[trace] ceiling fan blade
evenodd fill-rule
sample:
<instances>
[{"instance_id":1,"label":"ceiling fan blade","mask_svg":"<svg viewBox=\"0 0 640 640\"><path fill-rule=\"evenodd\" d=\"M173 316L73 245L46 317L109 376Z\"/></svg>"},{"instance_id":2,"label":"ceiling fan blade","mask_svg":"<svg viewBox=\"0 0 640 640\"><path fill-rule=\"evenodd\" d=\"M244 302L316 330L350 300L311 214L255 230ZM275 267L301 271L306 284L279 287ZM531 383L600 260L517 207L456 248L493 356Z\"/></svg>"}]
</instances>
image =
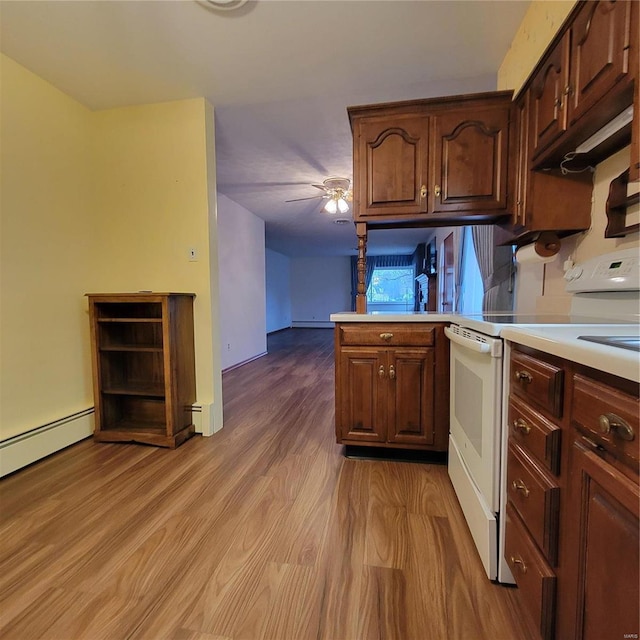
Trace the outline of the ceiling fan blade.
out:
<instances>
[{"instance_id":1,"label":"ceiling fan blade","mask_svg":"<svg viewBox=\"0 0 640 640\"><path fill-rule=\"evenodd\" d=\"M311 184L311 186L312 186L323 191L327 191L326 187L324 185L320 184Z\"/></svg>"},{"instance_id":2,"label":"ceiling fan blade","mask_svg":"<svg viewBox=\"0 0 640 640\"><path fill-rule=\"evenodd\" d=\"M316 196L301 198L289 200L286 200L287 203L292 202L303 201L308 200L319 199L323 199L329 197L326 195L319 195L317 196Z\"/></svg>"}]
</instances>

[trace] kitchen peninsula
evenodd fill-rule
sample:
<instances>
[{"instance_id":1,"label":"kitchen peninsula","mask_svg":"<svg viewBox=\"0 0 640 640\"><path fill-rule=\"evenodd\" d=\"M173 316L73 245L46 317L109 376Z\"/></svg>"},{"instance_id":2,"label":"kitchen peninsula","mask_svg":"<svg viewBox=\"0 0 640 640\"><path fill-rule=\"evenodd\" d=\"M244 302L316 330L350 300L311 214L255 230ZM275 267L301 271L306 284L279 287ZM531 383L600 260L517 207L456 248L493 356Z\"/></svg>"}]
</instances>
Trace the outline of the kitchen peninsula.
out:
<instances>
[{"instance_id":1,"label":"kitchen peninsula","mask_svg":"<svg viewBox=\"0 0 640 640\"><path fill-rule=\"evenodd\" d=\"M331 316L331 321L335 322L336 402L336 438L340 444L426 450L443 452L447 450L449 425L449 341L444 334L444 328L452 318L447 314L411 313L368 314L338 313Z\"/></svg>"}]
</instances>

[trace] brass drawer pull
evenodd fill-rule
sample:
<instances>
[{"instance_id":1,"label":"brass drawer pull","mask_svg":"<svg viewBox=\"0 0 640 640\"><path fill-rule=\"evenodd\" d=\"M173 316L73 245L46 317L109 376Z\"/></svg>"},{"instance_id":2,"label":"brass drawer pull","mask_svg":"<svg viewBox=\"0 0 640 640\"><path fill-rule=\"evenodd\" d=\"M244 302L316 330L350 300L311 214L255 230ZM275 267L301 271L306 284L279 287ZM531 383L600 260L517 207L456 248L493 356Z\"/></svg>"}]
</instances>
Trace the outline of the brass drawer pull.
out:
<instances>
[{"instance_id":1,"label":"brass drawer pull","mask_svg":"<svg viewBox=\"0 0 640 640\"><path fill-rule=\"evenodd\" d=\"M390 341L393 337L393 333L382 333L378 336L383 340L386 341Z\"/></svg>"},{"instance_id":2,"label":"brass drawer pull","mask_svg":"<svg viewBox=\"0 0 640 640\"><path fill-rule=\"evenodd\" d=\"M382 364L379 368L378 373L379 377L382 378L385 376L384 366Z\"/></svg>"},{"instance_id":3,"label":"brass drawer pull","mask_svg":"<svg viewBox=\"0 0 640 640\"><path fill-rule=\"evenodd\" d=\"M525 498L528 498L530 492L529 490L523 481L521 479L512 481L512 488L517 492L521 492Z\"/></svg>"},{"instance_id":4,"label":"brass drawer pull","mask_svg":"<svg viewBox=\"0 0 640 640\"><path fill-rule=\"evenodd\" d=\"M614 431L615 435L626 441L633 441L635 437L634 429L621 417L612 413L607 413L599 416L599 421L600 429L603 434L608 434L612 431Z\"/></svg>"},{"instance_id":5,"label":"brass drawer pull","mask_svg":"<svg viewBox=\"0 0 640 640\"><path fill-rule=\"evenodd\" d=\"M394 365L390 365L389 374L390 379L392 379L392 380L396 378L396 374L395 370Z\"/></svg>"},{"instance_id":6,"label":"brass drawer pull","mask_svg":"<svg viewBox=\"0 0 640 640\"><path fill-rule=\"evenodd\" d=\"M515 373L515 379L518 381L526 382L527 383L531 383L533 379L532 375L527 371L523 371L517 370Z\"/></svg>"},{"instance_id":7,"label":"brass drawer pull","mask_svg":"<svg viewBox=\"0 0 640 640\"><path fill-rule=\"evenodd\" d=\"M513 556L511 556L510 561L511 559L511 563L515 566L519 566L520 570L523 574L527 572L527 566L523 559L521 558L517 558Z\"/></svg>"},{"instance_id":8,"label":"brass drawer pull","mask_svg":"<svg viewBox=\"0 0 640 640\"><path fill-rule=\"evenodd\" d=\"M440 197L441 193L441 188L439 185L435 185L434 190L434 194L436 197Z\"/></svg>"},{"instance_id":9,"label":"brass drawer pull","mask_svg":"<svg viewBox=\"0 0 640 640\"><path fill-rule=\"evenodd\" d=\"M531 432L531 427L523 418L518 418L513 421L513 428L517 431L521 432L523 435L527 435Z\"/></svg>"},{"instance_id":10,"label":"brass drawer pull","mask_svg":"<svg viewBox=\"0 0 640 640\"><path fill-rule=\"evenodd\" d=\"M420 194L421 198L426 198L427 194L427 189L426 185L422 185L421 187Z\"/></svg>"}]
</instances>

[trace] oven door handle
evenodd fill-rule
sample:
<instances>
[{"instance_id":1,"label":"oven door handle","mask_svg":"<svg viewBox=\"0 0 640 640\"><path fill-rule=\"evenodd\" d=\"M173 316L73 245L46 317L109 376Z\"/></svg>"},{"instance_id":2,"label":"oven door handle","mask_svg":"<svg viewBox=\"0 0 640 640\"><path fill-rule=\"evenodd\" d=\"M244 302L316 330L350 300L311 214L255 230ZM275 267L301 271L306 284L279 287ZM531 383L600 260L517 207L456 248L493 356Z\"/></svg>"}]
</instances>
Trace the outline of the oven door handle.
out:
<instances>
[{"instance_id":1,"label":"oven door handle","mask_svg":"<svg viewBox=\"0 0 640 640\"><path fill-rule=\"evenodd\" d=\"M467 349L480 353L489 353L491 350L491 345L479 342L462 337L452 331L447 326L443 329L448 338L453 342Z\"/></svg>"}]
</instances>

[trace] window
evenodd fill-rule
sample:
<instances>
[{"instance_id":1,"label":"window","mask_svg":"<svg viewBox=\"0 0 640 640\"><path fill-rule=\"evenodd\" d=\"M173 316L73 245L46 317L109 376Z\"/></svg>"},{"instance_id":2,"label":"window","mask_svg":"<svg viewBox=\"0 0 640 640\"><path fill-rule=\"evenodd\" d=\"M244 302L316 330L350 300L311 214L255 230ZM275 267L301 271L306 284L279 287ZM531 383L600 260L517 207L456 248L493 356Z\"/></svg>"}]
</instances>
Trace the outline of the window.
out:
<instances>
[{"instance_id":1,"label":"window","mask_svg":"<svg viewBox=\"0 0 640 640\"><path fill-rule=\"evenodd\" d=\"M413 266L406 267L375 267L372 275L371 282L367 291L367 297L368 309L373 310L402 311L413 311L414 304L415 279Z\"/></svg>"}]
</instances>

